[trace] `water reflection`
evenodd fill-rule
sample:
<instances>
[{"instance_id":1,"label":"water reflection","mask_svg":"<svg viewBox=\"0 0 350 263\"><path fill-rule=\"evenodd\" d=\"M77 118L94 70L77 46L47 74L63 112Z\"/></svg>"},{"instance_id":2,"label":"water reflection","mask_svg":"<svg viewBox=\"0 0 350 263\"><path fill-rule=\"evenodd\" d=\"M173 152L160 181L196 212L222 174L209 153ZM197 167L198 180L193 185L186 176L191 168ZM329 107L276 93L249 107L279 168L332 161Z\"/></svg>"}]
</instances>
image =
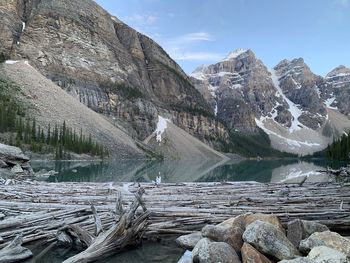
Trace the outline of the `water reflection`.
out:
<instances>
[{"instance_id":1,"label":"water reflection","mask_svg":"<svg viewBox=\"0 0 350 263\"><path fill-rule=\"evenodd\" d=\"M290 160L269 160L257 161L253 160L221 162L214 160L195 161L177 160L166 160L162 162L129 161L105 162L33 162L32 164L35 171L43 169L50 170L54 170L58 172L58 176L49 178L49 181L104 182L152 182L157 176L161 176L163 182L207 182L234 181L280 182L281 182L297 177L309 176L310 180L323 181L327 180L323 175L316 171L324 169L328 164L323 161L318 160L311 162L301 162L289 159Z\"/></svg>"}]
</instances>

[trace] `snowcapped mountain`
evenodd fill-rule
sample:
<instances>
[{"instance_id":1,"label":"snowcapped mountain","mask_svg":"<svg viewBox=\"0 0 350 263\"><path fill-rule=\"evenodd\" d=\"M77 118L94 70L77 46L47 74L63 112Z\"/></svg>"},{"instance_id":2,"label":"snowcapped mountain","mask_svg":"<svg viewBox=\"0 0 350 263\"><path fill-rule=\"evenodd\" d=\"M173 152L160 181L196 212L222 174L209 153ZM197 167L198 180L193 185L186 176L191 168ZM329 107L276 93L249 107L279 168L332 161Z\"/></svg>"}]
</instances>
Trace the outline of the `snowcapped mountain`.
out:
<instances>
[{"instance_id":1,"label":"snowcapped mountain","mask_svg":"<svg viewBox=\"0 0 350 263\"><path fill-rule=\"evenodd\" d=\"M251 50L238 49L227 56L224 60L212 65L199 67L191 75L192 81L212 107L215 113L230 129L251 134L257 133L259 127L269 135L273 147L279 150L302 154L310 153L325 148L333 135L338 136L350 129L350 120L344 114L349 114L349 104L339 96L349 97L350 92L350 70L344 67L340 67L328 74L326 78L315 75L305 63L302 58L291 60L283 60L277 66L270 70L259 60Z\"/></svg>"}]
</instances>

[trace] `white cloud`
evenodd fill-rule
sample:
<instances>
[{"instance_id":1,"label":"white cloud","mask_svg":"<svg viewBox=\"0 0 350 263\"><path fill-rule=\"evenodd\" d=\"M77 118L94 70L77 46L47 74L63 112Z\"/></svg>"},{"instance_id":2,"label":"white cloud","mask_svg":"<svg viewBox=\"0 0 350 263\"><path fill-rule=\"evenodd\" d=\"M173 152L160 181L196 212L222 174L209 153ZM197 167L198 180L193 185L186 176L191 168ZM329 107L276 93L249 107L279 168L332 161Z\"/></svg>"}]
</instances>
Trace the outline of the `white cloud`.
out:
<instances>
[{"instance_id":1,"label":"white cloud","mask_svg":"<svg viewBox=\"0 0 350 263\"><path fill-rule=\"evenodd\" d=\"M169 54L172 55L173 59L181 61L185 60L200 61L216 61L222 59L222 54L209 52L181 52L179 53Z\"/></svg>"},{"instance_id":2,"label":"white cloud","mask_svg":"<svg viewBox=\"0 0 350 263\"><path fill-rule=\"evenodd\" d=\"M125 20L126 22L131 23L137 25L153 25L157 22L158 18L157 16L151 15L147 15L135 14L133 15L125 18Z\"/></svg>"},{"instance_id":3,"label":"white cloud","mask_svg":"<svg viewBox=\"0 0 350 263\"><path fill-rule=\"evenodd\" d=\"M183 60L190 61L216 61L222 58L223 56L222 54L211 52L205 52L207 51L201 52L197 51L200 44L204 42L213 41L213 39L209 32L202 31L200 32L195 32L189 33L176 37L161 40L161 43L165 49L173 59L180 61L185 61Z\"/></svg>"},{"instance_id":4,"label":"white cloud","mask_svg":"<svg viewBox=\"0 0 350 263\"><path fill-rule=\"evenodd\" d=\"M166 42L173 46L175 45L192 44L196 42L207 41L211 41L211 36L209 33L205 32L192 32L194 33L190 33L186 34L173 38L168 39Z\"/></svg>"}]
</instances>

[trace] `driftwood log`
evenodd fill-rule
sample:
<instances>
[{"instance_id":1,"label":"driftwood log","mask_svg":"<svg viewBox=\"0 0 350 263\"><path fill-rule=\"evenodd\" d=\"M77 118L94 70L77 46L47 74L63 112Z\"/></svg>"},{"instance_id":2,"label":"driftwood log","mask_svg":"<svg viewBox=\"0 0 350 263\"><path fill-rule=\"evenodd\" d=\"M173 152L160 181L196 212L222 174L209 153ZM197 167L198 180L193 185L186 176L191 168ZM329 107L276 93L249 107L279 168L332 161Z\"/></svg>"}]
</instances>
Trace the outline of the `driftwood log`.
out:
<instances>
[{"instance_id":1,"label":"driftwood log","mask_svg":"<svg viewBox=\"0 0 350 263\"><path fill-rule=\"evenodd\" d=\"M22 247L23 239L22 235L18 235L14 240L1 250L0 251L0 263L9 263L16 262L29 258L33 256L32 252L28 249L24 247Z\"/></svg>"},{"instance_id":2,"label":"driftwood log","mask_svg":"<svg viewBox=\"0 0 350 263\"><path fill-rule=\"evenodd\" d=\"M91 262L102 259L111 255L119 252L127 246L133 245L138 245L141 241L147 224L147 220L150 214L147 210L142 199L144 192L144 188L139 188L132 203L128 212L124 212L122 206L122 200L119 192L117 196L115 216L115 223L108 230L104 231L100 218L94 206L91 206L95 223L94 235L90 234L88 231L77 225L69 225L66 231L73 239L79 239L78 243L80 243L87 247L87 249L80 253L64 261L64 263L74 263ZM143 213L137 216L136 217L136 212L139 206L143 208ZM63 237L60 233L60 239Z\"/></svg>"}]
</instances>

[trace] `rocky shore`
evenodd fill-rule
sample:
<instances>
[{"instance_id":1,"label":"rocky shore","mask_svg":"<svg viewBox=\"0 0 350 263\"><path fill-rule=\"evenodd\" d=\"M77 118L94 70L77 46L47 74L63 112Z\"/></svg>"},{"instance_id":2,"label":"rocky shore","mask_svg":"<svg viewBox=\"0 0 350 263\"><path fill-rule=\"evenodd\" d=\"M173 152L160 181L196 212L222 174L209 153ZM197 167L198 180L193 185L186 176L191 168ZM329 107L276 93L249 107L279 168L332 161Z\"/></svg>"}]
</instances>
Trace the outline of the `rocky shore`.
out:
<instances>
[{"instance_id":1,"label":"rocky shore","mask_svg":"<svg viewBox=\"0 0 350 263\"><path fill-rule=\"evenodd\" d=\"M34 174L33 170L30 164L30 158L23 154L22 150L20 148L7 145L3 144L0 144L0 178L13 178L17 176L33 176Z\"/></svg>"},{"instance_id":2,"label":"rocky shore","mask_svg":"<svg viewBox=\"0 0 350 263\"><path fill-rule=\"evenodd\" d=\"M206 225L201 231L179 237L176 241L179 246L183 247L186 251L178 263L214 263L218 262L225 263L270 263L274 262L291 263L343 263L350 262L350 240L335 232L331 232L325 225L316 222L296 219L288 222L286 228L283 227L278 217L272 215L247 213L229 219L217 225Z\"/></svg>"}]
</instances>

